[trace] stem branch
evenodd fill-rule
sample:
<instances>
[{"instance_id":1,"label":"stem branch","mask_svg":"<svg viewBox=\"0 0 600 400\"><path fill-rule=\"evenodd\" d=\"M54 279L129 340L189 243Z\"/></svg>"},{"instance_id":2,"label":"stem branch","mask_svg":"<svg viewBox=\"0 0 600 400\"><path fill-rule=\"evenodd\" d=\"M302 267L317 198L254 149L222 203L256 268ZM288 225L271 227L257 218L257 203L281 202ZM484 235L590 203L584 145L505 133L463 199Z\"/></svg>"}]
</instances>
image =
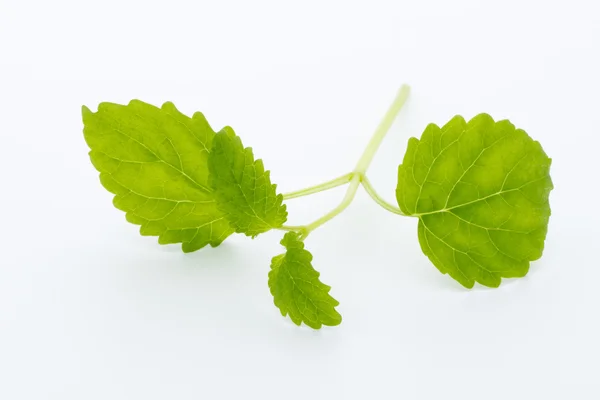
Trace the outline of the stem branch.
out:
<instances>
[{"instance_id":1,"label":"stem branch","mask_svg":"<svg viewBox=\"0 0 600 400\"><path fill-rule=\"evenodd\" d=\"M362 182L366 190L376 202L386 209L398 214L402 214L402 212L378 196L366 178L365 174L383 139L389 130L393 122L407 99L410 90L407 85L403 85L398 92L395 99L389 108L373 135L357 164L353 172L343 176L316 186L290 193L284 195L284 199L289 199L315 193L335 187L339 186L349 181L350 183L346 193L340 204L328 213L311 223L302 227L287 227L282 229L294 230L296 228L300 234L302 241L312 231L337 216L351 204L359 187Z\"/></svg>"},{"instance_id":2,"label":"stem branch","mask_svg":"<svg viewBox=\"0 0 600 400\"><path fill-rule=\"evenodd\" d=\"M377 194L371 183L366 176L364 176L362 182L361 182L366 191L375 202L385 209L391 212L396 214L405 216L406 215L397 207L389 203Z\"/></svg>"},{"instance_id":3,"label":"stem branch","mask_svg":"<svg viewBox=\"0 0 600 400\"><path fill-rule=\"evenodd\" d=\"M346 194L340 204L328 213L323 216L310 224L306 225L307 234L332 219L343 211L349 206L353 199L355 195L360 184L361 176L358 174L352 174L352 179L348 188Z\"/></svg>"},{"instance_id":4,"label":"stem branch","mask_svg":"<svg viewBox=\"0 0 600 400\"><path fill-rule=\"evenodd\" d=\"M303 189L283 194L283 199L286 200L309 195L334 188L343 185L347 183L352 179L353 173L347 173L347 174L323 183L318 185L313 186Z\"/></svg>"}]
</instances>

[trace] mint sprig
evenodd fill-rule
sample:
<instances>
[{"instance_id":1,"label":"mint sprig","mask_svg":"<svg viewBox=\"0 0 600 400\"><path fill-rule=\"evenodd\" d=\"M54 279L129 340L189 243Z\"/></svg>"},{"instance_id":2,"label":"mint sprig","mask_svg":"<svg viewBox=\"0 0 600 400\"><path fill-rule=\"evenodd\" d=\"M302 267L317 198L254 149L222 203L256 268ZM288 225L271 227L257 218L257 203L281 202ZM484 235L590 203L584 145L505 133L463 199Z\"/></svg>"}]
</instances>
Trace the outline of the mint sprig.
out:
<instances>
[{"instance_id":1,"label":"mint sprig","mask_svg":"<svg viewBox=\"0 0 600 400\"><path fill-rule=\"evenodd\" d=\"M467 122L459 115L441 127L430 123L419 139L411 138L403 162L399 167L396 194L398 206L389 203L378 195L366 175L372 159L408 96L409 88L405 85L400 90L352 172L318 185L285 194L279 194L261 160L256 160L251 148L244 148L241 140L229 126L215 133L201 113L195 113L191 119L179 112L171 102L159 108L135 99L127 105L101 103L96 114L83 106L84 136L91 150L90 157L104 187L115 195L114 205L126 213L127 220L140 226L141 235L157 236L160 244L181 243L184 252L195 251L207 245L217 246L235 231L253 237L272 229L287 231L282 242L287 252L273 258L269 278L269 285L276 306L296 324L303 323L315 329L340 324L341 317L335 308L339 303L329 294L330 287L319 281L319 273L312 267L312 256L303 246L310 233L343 212L353 200L361 185L375 202L391 213L419 218L418 235L422 251L441 272L447 274L467 288L473 287L475 282L491 287L499 286L502 278L525 277L531 261L541 258L550 215L549 194L553 187L549 173L551 161L538 143L508 121L494 121L488 114L479 114ZM349 188L339 205L316 220L300 226L285 225L287 212L283 201L313 194L346 184Z\"/></svg>"}]
</instances>

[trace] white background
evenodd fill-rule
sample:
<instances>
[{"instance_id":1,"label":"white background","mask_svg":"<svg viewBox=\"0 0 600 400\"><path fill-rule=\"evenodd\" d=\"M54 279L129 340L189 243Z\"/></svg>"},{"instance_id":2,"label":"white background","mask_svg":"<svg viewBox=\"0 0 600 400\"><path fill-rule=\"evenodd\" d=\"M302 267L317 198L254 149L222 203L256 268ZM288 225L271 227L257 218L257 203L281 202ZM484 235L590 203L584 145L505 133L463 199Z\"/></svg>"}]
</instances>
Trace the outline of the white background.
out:
<instances>
[{"instance_id":1,"label":"white background","mask_svg":"<svg viewBox=\"0 0 600 400\"><path fill-rule=\"evenodd\" d=\"M596 0L406 1L65 1L0 0L0 399L396 399L600 399L600 296L598 156L600 152L600 5ZM215 129L230 124L265 162L282 193L313 185L350 171L401 83L412 84L412 94L367 174L381 195L393 202L397 168L409 137L419 135L428 122L442 124L457 113L469 118L482 111L510 120L541 142L553 161L552 215L544 255L522 280L505 280L499 290L477 286L470 292L436 270L421 252L417 239L416 220L393 215L378 207L361 191L348 211L309 236L306 243L344 318L342 326L315 331L295 326L275 309L266 282L271 257L280 253L281 232L269 232L253 241L241 236L230 237L221 247L184 255L177 246L158 246L156 238L142 237L111 204L111 195L102 188L87 155L80 114L82 103L95 109L100 101L126 102L135 97L157 105L170 99L185 113L203 111ZM290 224L306 224L335 206L345 191L341 189L288 202Z\"/></svg>"}]
</instances>

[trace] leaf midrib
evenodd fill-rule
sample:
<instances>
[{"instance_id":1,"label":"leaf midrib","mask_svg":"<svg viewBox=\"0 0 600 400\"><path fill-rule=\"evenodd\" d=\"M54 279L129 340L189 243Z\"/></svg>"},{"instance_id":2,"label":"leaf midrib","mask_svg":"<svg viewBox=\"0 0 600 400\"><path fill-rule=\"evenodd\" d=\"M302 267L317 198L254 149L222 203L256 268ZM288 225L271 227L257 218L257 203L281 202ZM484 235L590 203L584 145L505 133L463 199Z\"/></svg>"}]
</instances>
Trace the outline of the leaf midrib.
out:
<instances>
[{"instance_id":1,"label":"leaf midrib","mask_svg":"<svg viewBox=\"0 0 600 400\"><path fill-rule=\"evenodd\" d=\"M450 207L445 208L427 212L419 213L408 214L409 216L420 217L425 215L429 215L439 213L448 212L455 209L463 207L482 201L484 201L492 197L512 192L519 191L526 186L537 182L543 180L547 178L547 176L543 176L539 178L528 182L516 188L506 190L502 190L484 197Z\"/></svg>"},{"instance_id":2,"label":"leaf midrib","mask_svg":"<svg viewBox=\"0 0 600 400\"><path fill-rule=\"evenodd\" d=\"M319 313L326 315L330 318L334 319L335 316L328 313L322 308L318 306L308 294L297 284L296 285L296 280L307 283L309 285L317 292L322 291L318 284L308 280L300 278L295 278L291 273L288 266L285 271L290 279L291 279L293 288L296 288L313 306L317 312L317 319L315 322L322 325L322 323L318 316ZM307 268L302 262L292 259L291 260L287 253L283 261L286 261L290 264L298 264L302 268ZM296 305L296 307L305 320L311 321L303 311L301 311L295 298L292 295L292 300ZM320 301L330 305L330 303L324 300ZM279 268L281 268L284 264L282 263ZM293 289L291 293L293 294Z\"/></svg>"},{"instance_id":3,"label":"leaf midrib","mask_svg":"<svg viewBox=\"0 0 600 400\"><path fill-rule=\"evenodd\" d=\"M208 200L199 200L177 199L165 197L162 198L143 194L134 190L117 179L113 173L106 171L101 172L109 175L112 179L120 185L128 190L129 192L149 200L160 200L167 201L175 203L183 203L204 204L208 204L216 202L214 199ZM98 150L93 151L104 155L109 158L113 159L122 163L147 164L154 163L152 162L145 162L125 160L120 159L116 157L112 156L105 152ZM155 162L163 162L161 159Z\"/></svg>"},{"instance_id":4,"label":"leaf midrib","mask_svg":"<svg viewBox=\"0 0 600 400\"><path fill-rule=\"evenodd\" d=\"M183 163L181 163L182 168L181 169L169 163L160 157L151 149L146 145L134 137L127 134L118 128L112 128L117 132L122 135L132 140L144 148L152 154L158 161L163 163L178 172L192 183L202 190L208 194L212 194L212 190L198 182L186 173L183 169ZM181 158L177 150L173 147L175 151L179 158ZM166 139L171 139L167 136L165 136ZM144 163L143 161L139 163ZM206 151L210 153L211 153L207 150Z\"/></svg>"}]
</instances>

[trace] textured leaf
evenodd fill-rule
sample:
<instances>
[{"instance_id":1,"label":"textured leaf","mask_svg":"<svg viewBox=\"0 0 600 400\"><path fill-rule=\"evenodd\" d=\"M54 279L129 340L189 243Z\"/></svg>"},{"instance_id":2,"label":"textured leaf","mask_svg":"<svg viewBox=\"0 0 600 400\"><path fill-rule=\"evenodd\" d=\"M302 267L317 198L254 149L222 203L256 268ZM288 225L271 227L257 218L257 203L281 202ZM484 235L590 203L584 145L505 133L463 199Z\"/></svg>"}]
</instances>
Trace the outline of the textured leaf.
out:
<instances>
[{"instance_id":1,"label":"textured leaf","mask_svg":"<svg viewBox=\"0 0 600 400\"><path fill-rule=\"evenodd\" d=\"M180 113L171 102L165 103L161 109L134 99L127 106L101 102L96 113L92 113L87 107L83 107L84 136L90 148L90 159L100 174L101 182L107 190L116 195L113 202L118 209L125 211L128 222L141 225L140 234L159 236L159 244L182 243L183 251L188 252L197 250L207 245L217 246L233 231L224 214L218 209L208 182L208 156L215 134L202 114L197 112L190 118Z\"/></svg>"},{"instance_id":2,"label":"textured leaf","mask_svg":"<svg viewBox=\"0 0 600 400\"><path fill-rule=\"evenodd\" d=\"M419 218L418 233L422 250L442 273L446 273L466 287L471 288L475 281L485 286L498 287L502 277L521 277L527 274L530 262L542 256L550 213L549 194L553 187L549 172L551 162L538 142L532 140L525 131L516 128L507 120L496 122L487 114L480 114L467 123L458 115L441 128L431 123L425 130L420 140L411 138L402 164L398 172L397 200L402 212Z\"/></svg>"},{"instance_id":3,"label":"textured leaf","mask_svg":"<svg viewBox=\"0 0 600 400\"><path fill-rule=\"evenodd\" d=\"M299 326L302 322L314 329L320 329L322 325L333 326L341 324L341 315L334 309L340 303L329 295L330 287L319 281L319 273L311 266L312 256L304 247L304 243L298 239L297 233L287 232L280 243L287 248L286 253L277 256L272 259L271 270L269 274L269 285L271 293L274 297L274 303L280 310L283 316L289 315L293 322Z\"/></svg>"},{"instance_id":4,"label":"textured leaf","mask_svg":"<svg viewBox=\"0 0 600 400\"><path fill-rule=\"evenodd\" d=\"M280 227L287 219L286 205L282 205L283 196L276 193L276 185L270 183L270 171L265 171L262 160L254 160L254 156L251 148L244 148L241 140L230 127L226 127L215 136L208 160L210 174L209 182L214 194L219 210L226 214L231 225L236 231L253 237L274 228Z\"/></svg>"}]
</instances>

